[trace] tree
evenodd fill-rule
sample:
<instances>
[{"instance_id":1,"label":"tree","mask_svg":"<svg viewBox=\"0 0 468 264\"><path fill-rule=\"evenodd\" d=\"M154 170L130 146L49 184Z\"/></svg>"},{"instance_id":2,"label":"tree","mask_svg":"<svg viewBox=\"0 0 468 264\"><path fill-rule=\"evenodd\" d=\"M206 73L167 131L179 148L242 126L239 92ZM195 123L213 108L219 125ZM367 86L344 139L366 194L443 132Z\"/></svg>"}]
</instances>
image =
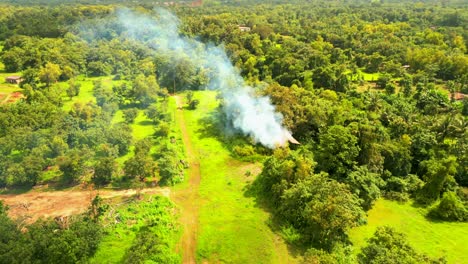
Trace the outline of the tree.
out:
<instances>
[{"instance_id":1,"label":"tree","mask_svg":"<svg viewBox=\"0 0 468 264\"><path fill-rule=\"evenodd\" d=\"M319 168L330 173L332 176L339 177L344 177L348 171L350 171L356 163L356 158L358 157L360 149L357 143L357 137L352 134L349 128L338 125L330 127L319 135L319 143L318 147L317 160Z\"/></svg>"},{"instance_id":2,"label":"tree","mask_svg":"<svg viewBox=\"0 0 468 264\"><path fill-rule=\"evenodd\" d=\"M331 179L324 173L310 175L304 179L299 181L286 190L282 196L277 210L280 215L296 228L299 229L304 241L327 249L331 249L335 243L345 241L347 230L360 224L364 218L364 214L361 208L358 200L349 190L346 185Z\"/></svg>"},{"instance_id":3,"label":"tree","mask_svg":"<svg viewBox=\"0 0 468 264\"><path fill-rule=\"evenodd\" d=\"M46 83L46 86L49 87L51 83L56 82L59 78L62 73L62 72L59 65L49 62L46 65L39 70L39 78L42 82Z\"/></svg>"},{"instance_id":4,"label":"tree","mask_svg":"<svg viewBox=\"0 0 468 264\"><path fill-rule=\"evenodd\" d=\"M194 93L193 95L193 91L188 91L186 94L186 99L188 103L189 105L190 103L193 99Z\"/></svg>"},{"instance_id":5,"label":"tree","mask_svg":"<svg viewBox=\"0 0 468 264\"><path fill-rule=\"evenodd\" d=\"M402 263L444 263L444 261L435 261L428 258L427 256L418 254L409 244L406 240L406 237L401 233L396 232L395 230L389 227L378 227L373 237L369 239L367 246L363 248L361 253L358 256L358 262L363 264L372 263L379 264Z\"/></svg>"},{"instance_id":6,"label":"tree","mask_svg":"<svg viewBox=\"0 0 468 264\"><path fill-rule=\"evenodd\" d=\"M2 201L0 201L0 263L26 263L31 262L31 254L32 256L31 248L27 245L25 240L17 226L7 215L8 207L4 205Z\"/></svg>"},{"instance_id":7,"label":"tree","mask_svg":"<svg viewBox=\"0 0 468 264\"><path fill-rule=\"evenodd\" d=\"M439 204L429 211L429 216L437 219L451 221L468 221L468 210L460 199L455 192L448 191L444 194Z\"/></svg>"},{"instance_id":8,"label":"tree","mask_svg":"<svg viewBox=\"0 0 468 264\"><path fill-rule=\"evenodd\" d=\"M151 104L145 111L145 115L150 119L156 124L163 116L163 114L160 109L159 109L157 104Z\"/></svg>"},{"instance_id":9,"label":"tree","mask_svg":"<svg viewBox=\"0 0 468 264\"><path fill-rule=\"evenodd\" d=\"M199 100L195 99L193 100L189 103L189 107L191 110L195 110L197 107L199 103Z\"/></svg>"},{"instance_id":10,"label":"tree","mask_svg":"<svg viewBox=\"0 0 468 264\"><path fill-rule=\"evenodd\" d=\"M371 208L375 200L380 197L380 187L384 185L384 182L377 173L373 173L368 170L366 166L357 167L357 168L346 176L345 182L349 185L351 191L360 198L363 209L367 211Z\"/></svg>"},{"instance_id":11,"label":"tree","mask_svg":"<svg viewBox=\"0 0 468 264\"><path fill-rule=\"evenodd\" d=\"M389 82L389 84L388 82L385 86L385 92L389 95L391 95L395 93L396 91L396 87L394 83Z\"/></svg>"},{"instance_id":12,"label":"tree","mask_svg":"<svg viewBox=\"0 0 468 264\"><path fill-rule=\"evenodd\" d=\"M424 162L424 167L426 168L426 172L424 176L426 183L421 190L418 199L420 202L427 203L431 203L439 198L444 188L447 184L455 182L453 177L456 173L456 169L457 165L455 157L449 157L441 159L432 159Z\"/></svg>"},{"instance_id":13,"label":"tree","mask_svg":"<svg viewBox=\"0 0 468 264\"><path fill-rule=\"evenodd\" d=\"M129 124L133 123L136 118L137 117L139 112L138 111L136 108L129 108L131 109L127 109L123 110L123 112L124 118L126 123Z\"/></svg>"},{"instance_id":14,"label":"tree","mask_svg":"<svg viewBox=\"0 0 468 264\"><path fill-rule=\"evenodd\" d=\"M162 151L161 156L158 160L158 164L159 174L161 178L160 182L164 185L173 185L182 181L183 179L183 169L181 166L180 160L177 155L177 153L172 149Z\"/></svg>"},{"instance_id":15,"label":"tree","mask_svg":"<svg viewBox=\"0 0 468 264\"><path fill-rule=\"evenodd\" d=\"M98 186L102 186L110 183L112 179L115 175L117 171L118 165L114 158L112 157L103 157L98 160L96 164L94 169L94 173L92 179L94 183Z\"/></svg>"},{"instance_id":16,"label":"tree","mask_svg":"<svg viewBox=\"0 0 468 264\"><path fill-rule=\"evenodd\" d=\"M129 159L124 163L124 169L126 176L130 177L131 178L137 178L141 181L142 181L147 177L153 177L156 169L156 165L155 163L150 156L141 154L140 155L136 155Z\"/></svg>"},{"instance_id":17,"label":"tree","mask_svg":"<svg viewBox=\"0 0 468 264\"><path fill-rule=\"evenodd\" d=\"M130 145L132 141L133 136L132 133L132 128L127 124L114 124L109 130L107 135L109 143L118 147L118 151L119 155L125 155L129 150Z\"/></svg>"},{"instance_id":18,"label":"tree","mask_svg":"<svg viewBox=\"0 0 468 264\"><path fill-rule=\"evenodd\" d=\"M78 151L75 150L70 152L65 156L58 157L59 168L62 173L62 179L65 184L69 184L74 183L82 176L85 170L85 157Z\"/></svg>"},{"instance_id":19,"label":"tree","mask_svg":"<svg viewBox=\"0 0 468 264\"><path fill-rule=\"evenodd\" d=\"M81 84L77 82L73 79L70 79L68 83L69 86L68 87L66 91L67 95L70 97L70 101L74 96L78 96L80 92Z\"/></svg>"}]
</instances>

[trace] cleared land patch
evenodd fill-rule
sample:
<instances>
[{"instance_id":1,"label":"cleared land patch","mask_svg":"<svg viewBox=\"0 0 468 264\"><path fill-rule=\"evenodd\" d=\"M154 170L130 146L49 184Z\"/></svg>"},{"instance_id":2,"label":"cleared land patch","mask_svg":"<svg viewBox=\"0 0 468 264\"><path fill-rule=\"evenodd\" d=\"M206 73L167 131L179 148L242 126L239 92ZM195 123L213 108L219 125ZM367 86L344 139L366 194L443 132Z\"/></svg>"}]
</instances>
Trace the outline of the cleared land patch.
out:
<instances>
[{"instance_id":1,"label":"cleared land patch","mask_svg":"<svg viewBox=\"0 0 468 264\"><path fill-rule=\"evenodd\" d=\"M89 206L93 198L98 195L105 199L117 197L129 197L137 194L137 190L130 189L128 190L73 190L46 192L33 191L23 194L0 195L0 200L3 200L5 204L9 206L9 216L15 219L23 219L27 222L30 223L40 218L68 216L84 212ZM162 195L168 197L171 191L167 188L148 188L141 190L140 194L153 194Z\"/></svg>"}]
</instances>

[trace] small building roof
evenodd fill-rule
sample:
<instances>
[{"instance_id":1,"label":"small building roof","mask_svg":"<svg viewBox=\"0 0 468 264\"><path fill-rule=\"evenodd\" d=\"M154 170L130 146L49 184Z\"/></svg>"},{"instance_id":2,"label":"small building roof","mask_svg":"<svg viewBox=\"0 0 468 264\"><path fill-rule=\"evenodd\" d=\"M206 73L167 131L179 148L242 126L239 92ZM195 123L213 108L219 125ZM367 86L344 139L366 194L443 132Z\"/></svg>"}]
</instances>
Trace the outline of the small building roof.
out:
<instances>
[{"instance_id":1,"label":"small building roof","mask_svg":"<svg viewBox=\"0 0 468 264\"><path fill-rule=\"evenodd\" d=\"M19 80L22 78L19 76L9 76L5 78L8 80Z\"/></svg>"}]
</instances>

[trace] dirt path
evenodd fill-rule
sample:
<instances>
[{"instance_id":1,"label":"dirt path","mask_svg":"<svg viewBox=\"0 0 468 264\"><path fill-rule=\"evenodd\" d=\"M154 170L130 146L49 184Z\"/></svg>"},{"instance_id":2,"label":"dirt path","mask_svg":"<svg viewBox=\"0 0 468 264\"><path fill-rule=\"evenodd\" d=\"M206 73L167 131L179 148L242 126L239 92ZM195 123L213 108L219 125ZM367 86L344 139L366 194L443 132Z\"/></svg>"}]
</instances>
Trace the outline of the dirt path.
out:
<instances>
[{"instance_id":1,"label":"dirt path","mask_svg":"<svg viewBox=\"0 0 468 264\"><path fill-rule=\"evenodd\" d=\"M0 195L0 199L9 207L8 215L15 219L21 219L28 223L31 223L42 217L46 218L49 217L67 216L84 212L89 206L92 200L96 195L100 195L103 199L118 197L129 197L135 195L138 191L130 189L131 190L78 190L56 191L46 192L36 191L32 191L24 194ZM147 188L141 190L141 194L157 194L170 197L170 188Z\"/></svg>"},{"instance_id":2,"label":"dirt path","mask_svg":"<svg viewBox=\"0 0 468 264\"><path fill-rule=\"evenodd\" d=\"M174 96L177 105L176 120L180 127L182 135L182 139L186 149L187 156L189 160L190 167L189 172L189 187L186 189L178 191L174 191L171 195L171 197L176 204L181 207L181 216L180 220L184 228L184 232L178 250L182 252L183 256L183 264L187 263L192 264L196 263L196 249L198 229L198 222L199 206L197 203L199 194L198 193L201 178L200 169L200 164L194 151L187 129L182 109L183 105L183 99L179 96Z\"/></svg>"}]
</instances>

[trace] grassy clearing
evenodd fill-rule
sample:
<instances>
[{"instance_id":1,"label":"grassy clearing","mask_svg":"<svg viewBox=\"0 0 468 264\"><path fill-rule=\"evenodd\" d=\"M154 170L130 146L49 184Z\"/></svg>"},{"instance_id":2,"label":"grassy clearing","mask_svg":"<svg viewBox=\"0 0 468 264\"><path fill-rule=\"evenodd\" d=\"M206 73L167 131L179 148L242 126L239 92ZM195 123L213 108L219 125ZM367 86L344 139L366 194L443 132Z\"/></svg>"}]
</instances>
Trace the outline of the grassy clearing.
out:
<instances>
[{"instance_id":1,"label":"grassy clearing","mask_svg":"<svg viewBox=\"0 0 468 264\"><path fill-rule=\"evenodd\" d=\"M360 75L362 75L363 80L366 81L377 81L380 76L380 73L367 73L362 71L361 70Z\"/></svg>"},{"instance_id":2,"label":"grassy clearing","mask_svg":"<svg viewBox=\"0 0 468 264\"><path fill-rule=\"evenodd\" d=\"M184 115L194 148L200 160L201 182L199 191L200 195L199 230L197 248L197 257L200 262L207 261L211 263L225 262L230 263L290 263L295 261L289 256L286 245L272 232L268 225L269 214L257 207L254 199L245 196L245 188L248 182L253 180L254 176L246 177L246 171L259 172L260 164L245 163L233 159L227 149L212 133L210 125L206 118L214 111L218 104L215 98L216 94L212 92L196 92L195 97L201 101L196 111L184 110Z\"/></svg>"},{"instance_id":3,"label":"grassy clearing","mask_svg":"<svg viewBox=\"0 0 468 264\"><path fill-rule=\"evenodd\" d=\"M106 226L104 237L95 255L90 261L90 263L121 263L125 255L134 243L138 233L147 228L149 228L155 236L157 236L160 243L164 243L165 251L174 254L175 250L175 246L180 236L180 228L176 225L175 208L167 198L159 196L154 196L145 198L145 201L131 200L127 203L113 205L105 215L104 223Z\"/></svg>"},{"instance_id":4,"label":"grassy clearing","mask_svg":"<svg viewBox=\"0 0 468 264\"><path fill-rule=\"evenodd\" d=\"M5 66L1 61L0 64L0 93L3 94L9 94L13 92L19 91L21 90L18 85L10 84L5 82L6 77L11 76L15 76L22 75L19 73L6 73L5 70ZM2 48L2 46L1 45L0 48L0 52ZM1 102L1 98L0 100Z\"/></svg>"},{"instance_id":5,"label":"grassy clearing","mask_svg":"<svg viewBox=\"0 0 468 264\"><path fill-rule=\"evenodd\" d=\"M65 92L66 88L68 88L68 84L64 83L63 83L58 84L62 87L63 93L63 103L64 101L63 108L65 110L70 110L73 104L77 102L86 103L91 101L96 103L96 99L93 95L93 80L89 79L84 79L86 80L82 80L76 81L81 84L80 91L80 93L76 96L71 99L67 96Z\"/></svg>"},{"instance_id":6,"label":"grassy clearing","mask_svg":"<svg viewBox=\"0 0 468 264\"><path fill-rule=\"evenodd\" d=\"M407 235L409 242L418 251L433 257L438 257L445 256L450 263L468 263L468 251L466 245L466 241L468 241L468 223L461 223L439 222L428 221L425 217L427 209L414 207L409 203L398 203L398 202L380 199L368 213L368 224L354 229L350 233L351 240L354 244L357 251L366 244L366 240L372 236L378 226L386 225L393 227L397 230Z\"/></svg>"}]
</instances>

